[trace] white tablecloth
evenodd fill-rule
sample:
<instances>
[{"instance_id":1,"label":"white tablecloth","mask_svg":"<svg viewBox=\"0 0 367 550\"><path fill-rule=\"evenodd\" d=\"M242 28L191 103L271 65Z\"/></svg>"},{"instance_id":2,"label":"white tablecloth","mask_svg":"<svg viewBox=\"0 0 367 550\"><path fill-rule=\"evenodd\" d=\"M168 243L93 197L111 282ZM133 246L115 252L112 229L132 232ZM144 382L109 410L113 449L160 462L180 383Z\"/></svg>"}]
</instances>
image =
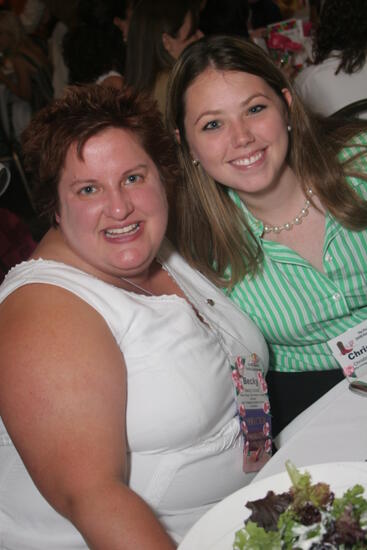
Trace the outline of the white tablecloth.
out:
<instances>
[{"instance_id":1,"label":"white tablecloth","mask_svg":"<svg viewBox=\"0 0 367 550\"><path fill-rule=\"evenodd\" d=\"M284 471L284 465L286 460L290 459L297 467L331 462L362 461L367 461L367 396L362 396L351 392L348 388L348 380L343 380L290 423L278 436L275 441L276 445L279 449L271 459L254 478L253 483L264 478Z\"/></svg>"}]
</instances>

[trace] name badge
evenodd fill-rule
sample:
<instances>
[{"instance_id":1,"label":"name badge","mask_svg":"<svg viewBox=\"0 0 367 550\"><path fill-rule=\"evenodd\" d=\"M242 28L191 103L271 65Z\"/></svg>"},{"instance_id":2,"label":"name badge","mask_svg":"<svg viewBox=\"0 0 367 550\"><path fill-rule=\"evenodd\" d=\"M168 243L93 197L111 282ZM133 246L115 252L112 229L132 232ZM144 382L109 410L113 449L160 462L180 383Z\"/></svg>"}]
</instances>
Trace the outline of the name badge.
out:
<instances>
[{"instance_id":1,"label":"name badge","mask_svg":"<svg viewBox=\"0 0 367 550\"><path fill-rule=\"evenodd\" d=\"M351 381L357 378L367 377L367 319L336 337L328 341L328 343L333 355L342 368L345 376Z\"/></svg>"},{"instance_id":2,"label":"name badge","mask_svg":"<svg viewBox=\"0 0 367 550\"><path fill-rule=\"evenodd\" d=\"M244 472L254 472L260 470L265 463L270 459L272 453L271 422L270 407L266 382L263 369L259 357L254 353L247 357L235 356L231 362L232 378L234 384L239 418L241 430L244 442L243 461L243 468Z\"/></svg>"}]
</instances>

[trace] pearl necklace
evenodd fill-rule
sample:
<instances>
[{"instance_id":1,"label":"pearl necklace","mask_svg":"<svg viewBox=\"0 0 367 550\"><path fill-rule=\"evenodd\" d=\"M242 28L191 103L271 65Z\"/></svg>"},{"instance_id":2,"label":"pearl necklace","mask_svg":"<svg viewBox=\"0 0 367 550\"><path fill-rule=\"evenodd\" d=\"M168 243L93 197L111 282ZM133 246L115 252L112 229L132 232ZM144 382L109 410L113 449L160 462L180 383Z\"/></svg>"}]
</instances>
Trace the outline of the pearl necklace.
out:
<instances>
[{"instance_id":1,"label":"pearl necklace","mask_svg":"<svg viewBox=\"0 0 367 550\"><path fill-rule=\"evenodd\" d=\"M303 207L298 215L292 220L281 225L272 225L264 224L264 234L273 232L275 233L279 233L284 230L290 231L295 225L300 225L305 217L308 215L309 211L310 204L311 204L309 199L306 199ZM313 193L312 189L308 188L305 193L310 197L312 197Z\"/></svg>"}]
</instances>

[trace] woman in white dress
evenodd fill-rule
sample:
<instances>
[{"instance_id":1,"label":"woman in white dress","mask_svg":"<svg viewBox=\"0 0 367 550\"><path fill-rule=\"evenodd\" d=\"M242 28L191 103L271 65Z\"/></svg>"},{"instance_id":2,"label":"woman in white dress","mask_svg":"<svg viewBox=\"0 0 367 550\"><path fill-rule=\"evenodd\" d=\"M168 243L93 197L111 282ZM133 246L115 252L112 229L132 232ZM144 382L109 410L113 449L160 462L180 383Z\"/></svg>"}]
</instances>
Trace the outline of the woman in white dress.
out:
<instances>
[{"instance_id":1,"label":"woman in white dress","mask_svg":"<svg viewBox=\"0 0 367 550\"><path fill-rule=\"evenodd\" d=\"M152 103L111 88L89 86L70 88L67 95L36 115L24 136L23 145L27 170L32 177L37 203L49 215L53 225L30 258L10 271L0 289L0 542L7 550L116 549L172 550L195 521L215 503L249 482L255 474L243 472L243 442L232 380L233 358L254 359L265 376L269 359L266 344L256 326L213 285L187 264L164 238L168 215L166 195L180 182L172 144Z\"/></svg>"}]
</instances>

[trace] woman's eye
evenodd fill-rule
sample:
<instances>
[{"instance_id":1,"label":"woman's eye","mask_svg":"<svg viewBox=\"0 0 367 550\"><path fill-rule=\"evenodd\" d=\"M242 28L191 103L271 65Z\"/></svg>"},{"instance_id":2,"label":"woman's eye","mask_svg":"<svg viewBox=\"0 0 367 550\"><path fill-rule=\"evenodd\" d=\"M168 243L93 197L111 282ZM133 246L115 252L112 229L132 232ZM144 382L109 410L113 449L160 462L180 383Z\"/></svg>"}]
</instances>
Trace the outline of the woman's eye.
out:
<instances>
[{"instance_id":1,"label":"woman's eye","mask_svg":"<svg viewBox=\"0 0 367 550\"><path fill-rule=\"evenodd\" d=\"M266 108L265 105L255 105L249 108L249 113L251 114L255 114L262 111L262 110Z\"/></svg>"},{"instance_id":2,"label":"woman's eye","mask_svg":"<svg viewBox=\"0 0 367 550\"><path fill-rule=\"evenodd\" d=\"M129 185L134 184L138 182L142 179L142 176L136 174L132 174L127 177L126 182Z\"/></svg>"},{"instance_id":3,"label":"woman's eye","mask_svg":"<svg viewBox=\"0 0 367 550\"><path fill-rule=\"evenodd\" d=\"M90 195L94 194L96 191L96 187L92 185L88 185L80 189L78 193L81 195L87 196Z\"/></svg>"},{"instance_id":4,"label":"woman's eye","mask_svg":"<svg viewBox=\"0 0 367 550\"><path fill-rule=\"evenodd\" d=\"M212 130L216 129L220 127L220 122L215 120L209 122L204 126L203 130Z\"/></svg>"}]
</instances>

